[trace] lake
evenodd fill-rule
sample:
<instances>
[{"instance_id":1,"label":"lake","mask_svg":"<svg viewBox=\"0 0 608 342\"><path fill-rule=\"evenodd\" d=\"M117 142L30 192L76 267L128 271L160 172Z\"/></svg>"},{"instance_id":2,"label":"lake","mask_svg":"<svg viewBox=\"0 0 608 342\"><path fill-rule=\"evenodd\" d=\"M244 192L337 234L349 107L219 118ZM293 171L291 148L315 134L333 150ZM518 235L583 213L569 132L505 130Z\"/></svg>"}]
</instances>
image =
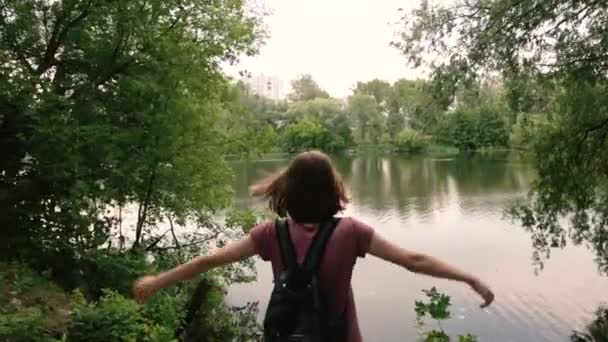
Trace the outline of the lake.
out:
<instances>
[{"instance_id":1,"label":"lake","mask_svg":"<svg viewBox=\"0 0 608 342\"><path fill-rule=\"evenodd\" d=\"M516 156L507 154L491 155L477 154L470 156L426 157L341 157L334 160L343 176L352 200L344 214L355 217L371 225L379 233L408 249L425 252L444 259L479 276L493 286L497 299L491 307L483 310L478 307L480 299L465 285L415 274L371 256L357 261L352 282L364 341L414 341L417 333L413 301L425 298L421 290L434 286L452 297L452 318L442 325L451 336L471 332L483 341L568 341L571 329L582 329L600 303L608 301L608 279L598 273L592 252L583 247L570 245L562 250L553 250L542 271L535 272L530 236L519 226L504 217L505 210L514 200L525 196L535 176L532 166ZM248 188L255 180L287 164L288 160L279 158L234 163L237 206L264 209L266 204L247 195ZM249 301L259 301L262 316L272 287L271 266L257 259L258 280L253 283L234 286L229 291L229 303L240 304ZM427 328L435 327L434 322L428 322Z\"/></svg>"}]
</instances>

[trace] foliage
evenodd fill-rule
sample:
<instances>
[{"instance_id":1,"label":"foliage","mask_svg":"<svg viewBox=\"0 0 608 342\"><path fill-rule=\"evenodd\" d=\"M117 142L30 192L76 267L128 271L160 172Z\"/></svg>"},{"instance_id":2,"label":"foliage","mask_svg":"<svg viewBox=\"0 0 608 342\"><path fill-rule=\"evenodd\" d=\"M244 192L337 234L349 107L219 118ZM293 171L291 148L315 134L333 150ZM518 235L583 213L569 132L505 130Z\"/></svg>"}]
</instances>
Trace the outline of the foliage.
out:
<instances>
[{"instance_id":1,"label":"foliage","mask_svg":"<svg viewBox=\"0 0 608 342\"><path fill-rule=\"evenodd\" d=\"M531 233L536 260L542 268L542 260L548 256L551 248L565 246L568 236L576 243L585 243L595 250L599 267L603 272L608 271L608 211L606 211L608 200L608 176L605 172L606 158L605 149L608 133L608 102L605 95L607 84L583 84L564 81L565 92L558 98L561 110L553 122L544 126L533 146L535 157L535 164L539 177L527 202L515 206L510 213L524 225ZM567 215L570 225L563 226L562 217Z\"/></svg>"},{"instance_id":2,"label":"foliage","mask_svg":"<svg viewBox=\"0 0 608 342\"><path fill-rule=\"evenodd\" d=\"M251 92L244 83L240 82L228 88L227 95L227 100L226 109L222 118L221 123L225 136L226 153L240 155L261 154L269 152L278 144L278 137L277 130L282 124L282 119L285 109L282 103L276 103L269 99L251 93Z\"/></svg>"},{"instance_id":3,"label":"foliage","mask_svg":"<svg viewBox=\"0 0 608 342\"><path fill-rule=\"evenodd\" d=\"M427 314L434 319L439 320L444 320L450 318L450 314L448 309L451 304L450 301L450 297L442 293L438 292L436 288L434 287L429 290L422 290L422 291L430 301L427 303L420 301L415 301L415 310L418 318L422 318Z\"/></svg>"},{"instance_id":4,"label":"foliage","mask_svg":"<svg viewBox=\"0 0 608 342\"><path fill-rule=\"evenodd\" d=\"M206 334L209 341L225 341L229 340L238 341L244 341L251 340L258 337L261 329L257 322L257 305L248 305L242 308L236 308L230 309L223 305L224 297L223 293L217 290L213 290L209 293L207 305L216 309L207 311L206 324Z\"/></svg>"},{"instance_id":5,"label":"foliage","mask_svg":"<svg viewBox=\"0 0 608 342\"><path fill-rule=\"evenodd\" d=\"M391 142L397 152L416 153L422 152L426 149L428 145L428 141L418 133L412 130L403 130L397 135L395 139Z\"/></svg>"},{"instance_id":6,"label":"foliage","mask_svg":"<svg viewBox=\"0 0 608 342\"><path fill-rule=\"evenodd\" d=\"M608 308L604 306L597 309L594 320L587 326L586 332L579 332L577 331L573 332L569 339L573 342L593 342L608 341Z\"/></svg>"},{"instance_id":7,"label":"foliage","mask_svg":"<svg viewBox=\"0 0 608 342\"><path fill-rule=\"evenodd\" d=\"M457 111L448 115L437 131L437 140L441 143L452 145L457 147L462 151L473 151L481 148L490 147L506 147L508 142L508 133L504 119L497 111L490 108L485 108L474 111Z\"/></svg>"},{"instance_id":8,"label":"foliage","mask_svg":"<svg viewBox=\"0 0 608 342\"><path fill-rule=\"evenodd\" d=\"M545 114L521 114L517 119L515 123L512 127L509 139L509 146L513 148L526 149L531 148L539 135L543 127L548 124L548 120Z\"/></svg>"},{"instance_id":9,"label":"foliage","mask_svg":"<svg viewBox=\"0 0 608 342\"><path fill-rule=\"evenodd\" d=\"M245 210L233 210L229 212L226 218L226 226L233 229L239 229L246 233L248 233L258 222L258 215L252 210L247 209Z\"/></svg>"},{"instance_id":10,"label":"foliage","mask_svg":"<svg viewBox=\"0 0 608 342\"><path fill-rule=\"evenodd\" d=\"M141 276L154 270L148 263L144 254L140 251L119 252L115 250L94 250L84 255L78 264L78 268L75 273L79 276L74 285L79 285L89 297L96 298L101 295L103 289L111 289L119 294L126 296L130 294L132 282Z\"/></svg>"},{"instance_id":11,"label":"foliage","mask_svg":"<svg viewBox=\"0 0 608 342\"><path fill-rule=\"evenodd\" d=\"M291 153L304 150L315 149L319 149L328 152L342 151L347 147L345 142L342 137L331 132L319 122L315 119L306 117L297 123L289 125L284 131L283 138L285 150Z\"/></svg>"},{"instance_id":12,"label":"foliage","mask_svg":"<svg viewBox=\"0 0 608 342\"><path fill-rule=\"evenodd\" d=\"M43 314L40 309L31 307L24 309L15 313L5 313L0 310L0 339L9 341L20 342L42 342L53 341L53 339L44 335L44 327L45 319Z\"/></svg>"},{"instance_id":13,"label":"foliage","mask_svg":"<svg viewBox=\"0 0 608 342\"><path fill-rule=\"evenodd\" d=\"M414 80L400 79L394 83L389 101L389 124L395 115L405 118L408 126L413 129L421 131L425 133L430 132L435 128L439 121L442 114L447 110L447 106L442 106L438 103L430 96L429 85L427 81L423 80ZM399 132L399 125L386 124L389 132Z\"/></svg>"},{"instance_id":14,"label":"foliage","mask_svg":"<svg viewBox=\"0 0 608 342\"><path fill-rule=\"evenodd\" d=\"M118 212L128 203L139 206L134 244L139 245L150 226L163 216L170 215L178 219L204 220L211 211L227 204L229 170L222 158L223 149L217 127L222 92L225 82L218 63L234 61L239 54L255 52L259 35L259 16L245 9L244 1L131 1L127 2L43 1L1 1L0 20L0 76L5 80L0 87L0 142L3 157L0 163L0 220L3 227L7 226L5 256L23 254L40 259L56 254L59 260L72 259L104 244L121 222Z\"/></svg>"},{"instance_id":15,"label":"foliage","mask_svg":"<svg viewBox=\"0 0 608 342\"><path fill-rule=\"evenodd\" d=\"M357 83L353 91L354 94L361 93L370 95L374 97L376 101L381 107L381 111L385 111L384 107L387 103L391 95L392 87L390 83L383 80L376 79L366 82L357 82Z\"/></svg>"},{"instance_id":16,"label":"foliage","mask_svg":"<svg viewBox=\"0 0 608 342\"><path fill-rule=\"evenodd\" d=\"M449 306L451 305L449 296L439 292L434 286L429 290L421 290L426 296L429 302L417 301L415 303L416 318L419 328L424 327L424 319L427 315L438 323L439 330L431 330L425 333L424 334L424 341L429 342L450 342L450 337L441 326L441 321L445 320L450 318ZM477 338L472 335L458 335L459 342L476 342Z\"/></svg>"},{"instance_id":17,"label":"foliage","mask_svg":"<svg viewBox=\"0 0 608 342\"><path fill-rule=\"evenodd\" d=\"M312 78L311 74L305 74L294 80L291 83L292 92L286 97L291 101L295 102L300 101L305 101L312 100L316 98L329 98L329 94L318 85Z\"/></svg>"},{"instance_id":18,"label":"foliage","mask_svg":"<svg viewBox=\"0 0 608 342\"><path fill-rule=\"evenodd\" d=\"M306 119L319 123L328 135L322 143L317 142L318 146L329 152L335 152L342 151L353 144L353 140L350 120L344 110L344 105L340 100L332 99L317 98L312 100L296 102L290 104L285 115L285 120L288 126L284 133L289 132L293 124L297 124ZM292 152L289 148L287 151Z\"/></svg>"},{"instance_id":19,"label":"foliage","mask_svg":"<svg viewBox=\"0 0 608 342\"><path fill-rule=\"evenodd\" d=\"M358 132L357 137L360 143L378 143L382 134L383 122L383 118L380 112L378 104L373 96L363 93L356 93L348 98L348 106L347 110L350 116L355 123L355 126Z\"/></svg>"},{"instance_id":20,"label":"foliage","mask_svg":"<svg viewBox=\"0 0 608 342\"><path fill-rule=\"evenodd\" d=\"M61 288L51 281L48 276L48 272L38 274L24 264L18 263L0 263L0 341L2 337L11 336L19 341L49 341L51 336L59 336L64 332L69 313L69 300Z\"/></svg>"},{"instance_id":21,"label":"foliage","mask_svg":"<svg viewBox=\"0 0 608 342\"><path fill-rule=\"evenodd\" d=\"M74 306L68 334L69 341L127 341L168 341L173 340L173 331L165 327L153 324L144 318L137 303L111 291L106 291L97 304L86 303L83 297L77 291L74 296Z\"/></svg>"},{"instance_id":22,"label":"foliage","mask_svg":"<svg viewBox=\"0 0 608 342\"><path fill-rule=\"evenodd\" d=\"M608 270L608 257L606 245L608 241L608 180L605 166L608 162L608 154L604 153L608 142L608 92L608 64L604 62L608 56L608 32L605 24L608 19L608 3L600 1L576 1L558 0L540 5L539 1L527 0L514 2L506 0L486 1L463 1L447 4L435 4L425 1L410 14L405 15L400 40L394 43L414 65L421 65L423 59L432 56L442 57L429 59L433 77L434 97L452 99L457 87L471 83L486 74L502 75L505 81L508 104L516 114L529 112L544 115L548 119L532 146L539 177L527 201L515 207L510 213L532 233L533 246L546 257L551 248L565 246L567 236L572 237L575 243L586 243L595 249L600 270Z\"/></svg>"}]
</instances>

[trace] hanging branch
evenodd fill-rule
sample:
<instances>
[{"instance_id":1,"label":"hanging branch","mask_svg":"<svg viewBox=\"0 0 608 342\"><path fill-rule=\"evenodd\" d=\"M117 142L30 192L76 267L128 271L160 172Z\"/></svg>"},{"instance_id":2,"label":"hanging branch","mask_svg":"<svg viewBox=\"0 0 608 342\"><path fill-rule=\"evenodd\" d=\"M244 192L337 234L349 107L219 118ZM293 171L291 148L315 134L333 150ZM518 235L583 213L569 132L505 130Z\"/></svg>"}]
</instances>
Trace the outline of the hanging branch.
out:
<instances>
[{"instance_id":1,"label":"hanging branch","mask_svg":"<svg viewBox=\"0 0 608 342\"><path fill-rule=\"evenodd\" d=\"M170 228L173 239L175 243L175 245L178 250L181 249L180 243L179 242L176 236L174 229L173 221L172 220L171 215L167 215L170 224Z\"/></svg>"},{"instance_id":2,"label":"hanging branch","mask_svg":"<svg viewBox=\"0 0 608 342\"><path fill-rule=\"evenodd\" d=\"M170 246L156 247L152 246L154 251L164 251L189 247L202 244L210 241L215 239L219 236L220 232L219 231L208 237L189 243L185 244Z\"/></svg>"},{"instance_id":3,"label":"hanging branch","mask_svg":"<svg viewBox=\"0 0 608 342\"><path fill-rule=\"evenodd\" d=\"M155 248L155 247L164 237L169 231L170 230L166 230L165 232L158 237L149 245L143 250L148 251L149 251Z\"/></svg>"}]
</instances>

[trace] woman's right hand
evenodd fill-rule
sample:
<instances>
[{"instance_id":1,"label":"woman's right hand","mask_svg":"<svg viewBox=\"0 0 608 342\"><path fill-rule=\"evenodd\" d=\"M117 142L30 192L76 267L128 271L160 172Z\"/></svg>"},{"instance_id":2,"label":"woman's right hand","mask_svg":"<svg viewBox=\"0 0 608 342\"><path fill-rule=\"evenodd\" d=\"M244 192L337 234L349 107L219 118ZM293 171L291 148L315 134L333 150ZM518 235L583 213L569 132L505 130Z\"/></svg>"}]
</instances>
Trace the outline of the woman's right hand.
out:
<instances>
[{"instance_id":1,"label":"woman's right hand","mask_svg":"<svg viewBox=\"0 0 608 342\"><path fill-rule=\"evenodd\" d=\"M484 308L488 306L494 301L495 297L494 293L492 291L489 287L489 286L484 283L480 280L476 278L474 278L470 283L470 285L474 291L478 294L483 298L484 302L480 307Z\"/></svg>"},{"instance_id":2,"label":"woman's right hand","mask_svg":"<svg viewBox=\"0 0 608 342\"><path fill-rule=\"evenodd\" d=\"M133 293L136 301L140 304L144 304L159 288L157 284L158 280L156 276L145 276L138 279L134 282L133 289Z\"/></svg>"}]
</instances>

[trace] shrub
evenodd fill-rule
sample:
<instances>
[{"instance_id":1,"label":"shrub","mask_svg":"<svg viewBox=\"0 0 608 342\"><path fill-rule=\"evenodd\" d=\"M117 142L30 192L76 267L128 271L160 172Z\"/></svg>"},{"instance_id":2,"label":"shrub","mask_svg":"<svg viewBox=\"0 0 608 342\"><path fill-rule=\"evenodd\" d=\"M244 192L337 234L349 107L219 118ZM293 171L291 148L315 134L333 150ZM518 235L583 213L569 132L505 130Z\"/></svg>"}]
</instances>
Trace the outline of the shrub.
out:
<instances>
[{"instance_id":1,"label":"shrub","mask_svg":"<svg viewBox=\"0 0 608 342\"><path fill-rule=\"evenodd\" d=\"M183 324L185 317L185 310L186 294L182 293L178 294L175 288L172 289L164 290L152 297L141 309L142 316L149 322L155 325L161 326L172 332L176 331Z\"/></svg>"},{"instance_id":2,"label":"shrub","mask_svg":"<svg viewBox=\"0 0 608 342\"><path fill-rule=\"evenodd\" d=\"M14 335L10 341L44 341L49 340L51 335L59 336L64 333L69 314L69 300L63 290L50 280L45 272L38 274L25 264L17 263L0 263L0 341L4 341L1 337L8 335Z\"/></svg>"},{"instance_id":3,"label":"shrub","mask_svg":"<svg viewBox=\"0 0 608 342\"><path fill-rule=\"evenodd\" d=\"M189 317L189 323L184 332L182 339L185 341L247 341L258 340L259 335L261 330L257 322L257 303L249 304L242 308L230 308L225 305L224 299L224 288L218 284L217 280L211 279L211 277L204 277L198 284L195 293L189 305L188 313Z\"/></svg>"},{"instance_id":4,"label":"shrub","mask_svg":"<svg viewBox=\"0 0 608 342\"><path fill-rule=\"evenodd\" d=\"M117 293L108 291L102 296L97 304L92 304L86 303L83 296L77 291L74 296L74 307L68 332L68 340L74 342L85 341L89 342L120 341L135 341L139 335L143 333L141 323L144 320L139 311L139 306L133 301L125 298Z\"/></svg>"},{"instance_id":5,"label":"shrub","mask_svg":"<svg viewBox=\"0 0 608 342\"><path fill-rule=\"evenodd\" d=\"M415 131L406 129L401 132L392 140L392 144L397 152L418 153L422 152L428 147L428 143L424 137Z\"/></svg>"},{"instance_id":6,"label":"shrub","mask_svg":"<svg viewBox=\"0 0 608 342\"><path fill-rule=\"evenodd\" d=\"M86 290L86 294L92 298L97 298L102 295L102 289L110 289L126 296L130 294L132 284L135 279L144 274L148 273L152 270L146 261L145 256L142 252L133 250L125 253L121 253L116 251L100 250L94 250L87 254L81 261L81 286Z\"/></svg>"},{"instance_id":7,"label":"shrub","mask_svg":"<svg viewBox=\"0 0 608 342\"><path fill-rule=\"evenodd\" d=\"M174 329L175 319L168 317L154 317L158 322L145 318L146 314L153 312L160 313L170 313L174 311L158 309L167 307L158 305L158 299L150 304L149 309L143 315L137 303L124 297L116 292L106 291L97 303L87 303L81 292L75 291L73 298L73 311L68 332L68 341L73 342L137 341L152 342L159 342L174 341ZM168 327L161 324L168 324Z\"/></svg>"},{"instance_id":8,"label":"shrub","mask_svg":"<svg viewBox=\"0 0 608 342\"><path fill-rule=\"evenodd\" d=\"M306 117L295 123L291 124L285 128L283 135L283 141L284 149L290 153L312 149L319 149L328 152L341 152L347 149L352 143L352 138L349 130L343 129L341 124L336 128L331 127L328 123L323 123L314 118Z\"/></svg>"},{"instance_id":9,"label":"shrub","mask_svg":"<svg viewBox=\"0 0 608 342\"><path fill-rule=\"evenodd\" d=\"M14 313L4 313L0 312L0 340L6 339L7 341L16 342L42 342L53 341L53 339L45 335L44 327L45 319L43 314L39 308L27 308Z\"/></svg>"}]
</instances>

